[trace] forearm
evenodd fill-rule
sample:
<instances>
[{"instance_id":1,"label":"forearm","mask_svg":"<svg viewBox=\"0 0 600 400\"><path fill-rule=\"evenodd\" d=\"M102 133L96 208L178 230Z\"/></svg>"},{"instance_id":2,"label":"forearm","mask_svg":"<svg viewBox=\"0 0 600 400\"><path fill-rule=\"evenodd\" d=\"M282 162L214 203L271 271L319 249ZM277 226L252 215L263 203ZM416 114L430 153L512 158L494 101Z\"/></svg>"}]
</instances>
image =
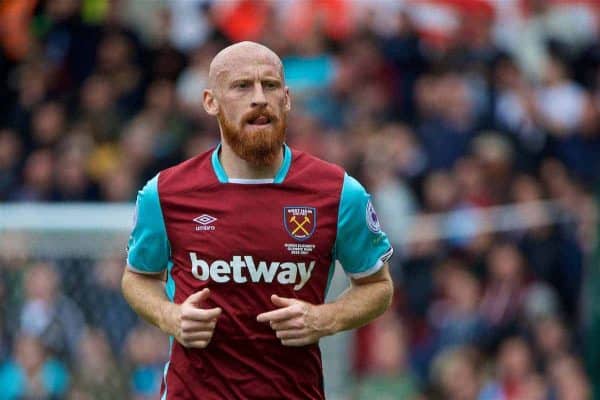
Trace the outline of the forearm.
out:
<instances>
[{"instance_id":1,"label":"forearm","mask_svg":"<svg viewBox=\"0 0 600 400\"><path fill-rule=\"evenodd\" d=\"M156 326L163 331L171 335L176 333L171 331L173 325L170 320L170 316L174 316L174 307L177 307L167 297L164 291L164 282L157 276L148 276L136 273L126 269L122 279L122 290L124 297L137 314L150 323Z\"/></svg>"},{"instance_id":2,"label":"forearm","mask_svg":"<svg viewBox=\"0 0 600 400\"><path fill-rule=\"evenodd\" d=\"M337 299L333 303L328 303L323 305L327 310L326 314L330 316L331 321L330 326L331 331L330 334L334 334L338 332L356 328L365 325L385 312L391 304L393 292L393 284L386 265L378 274L369 281L360 283L353 282L351 286Z\"/></svg>"}]
</instances>

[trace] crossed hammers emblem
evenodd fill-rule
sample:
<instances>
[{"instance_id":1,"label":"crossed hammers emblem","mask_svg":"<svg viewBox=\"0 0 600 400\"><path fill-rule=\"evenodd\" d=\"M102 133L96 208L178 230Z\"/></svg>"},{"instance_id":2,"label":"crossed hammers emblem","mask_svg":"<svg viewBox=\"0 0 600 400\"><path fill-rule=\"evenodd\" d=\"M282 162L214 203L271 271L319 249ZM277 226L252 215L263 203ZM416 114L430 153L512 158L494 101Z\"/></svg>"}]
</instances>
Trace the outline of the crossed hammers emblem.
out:
<instances>
[{"instance_id":1,"label":"crossed hammers emblem","mask_svg":"<svg viewBox=\"0 0 600 400\"><path fill-rule=\"evenodd\" d=\"M304 221L300 222L296 220L296 216L292 216L289 221L292 222L296 224L296 228L292 231L292 235L295 235L300 229L305 235L309 235L309 232L304 227L304 225L310 222L310 218L308 216L304 216Z\"/></svg>"}]
</instances>

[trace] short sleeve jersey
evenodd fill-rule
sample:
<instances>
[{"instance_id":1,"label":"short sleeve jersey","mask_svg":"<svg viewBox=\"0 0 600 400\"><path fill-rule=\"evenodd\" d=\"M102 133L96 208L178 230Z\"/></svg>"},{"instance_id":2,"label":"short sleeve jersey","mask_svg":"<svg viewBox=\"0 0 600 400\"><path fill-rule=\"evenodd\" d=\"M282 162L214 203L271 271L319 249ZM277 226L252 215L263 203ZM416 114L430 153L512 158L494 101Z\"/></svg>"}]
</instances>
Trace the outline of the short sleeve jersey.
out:
<instances>
[{"instance_id":1,"label":"short sleeve jersey","mask_svg":"<svg viewBox=\"0 0 600 400\"><path fill-rule=\"evenodd\" d=\"M299 347L282 347L271 328L256 321L256 315L274 308L269 298L273 294L300 299L315 304L323 304L337 259L350 277L361 278L378 272L393 252L389 242L381 228L369 196L361 184L337 166L285 146L283 163L274 179L245 180L228 178L219 161L219 147L161 172L147 183L138 195L133 228L128 247L128 268L138 273L153 274L167 271L166 294L172 302L181 303L190 295L206 287L211 288L211 295L204 306L208 308L218 306L223 309L211 342L206 349L186 349L173 340L162 389L163 399L232 399L253 398L324 399L321 360L318 345Z\"/></svg>"}]
</instances>

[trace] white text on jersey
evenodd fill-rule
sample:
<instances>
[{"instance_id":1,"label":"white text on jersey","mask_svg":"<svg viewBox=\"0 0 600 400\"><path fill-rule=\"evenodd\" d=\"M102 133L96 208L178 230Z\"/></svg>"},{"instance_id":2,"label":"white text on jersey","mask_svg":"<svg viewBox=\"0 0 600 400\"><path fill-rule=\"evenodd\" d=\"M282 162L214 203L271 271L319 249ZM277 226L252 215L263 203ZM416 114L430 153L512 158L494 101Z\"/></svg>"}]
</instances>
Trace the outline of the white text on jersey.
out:
<instances>
[{"instance_id":1,"label":"white text on jersey","mask_svg":"<svg viewBox=\"0 0 600 400\"><path fill-rule=\"evenodd\" d=\"M259 261L257 265L252 256L233 256L231 261L219 260L215 260L210 264L206 261L198 258L196 252L190 252L191 268L192 274L196 279L204 281L210 279L218 283L225 283L232 280L237 283L246 283L248 279L252 282L259 282L263 281L269 283L275 279L281 284L294 284L294 290L300 290L306 284L310 277L316 263L315 261L311 261L308 266L303 262L298 263L292 262L275 262ZM244 267L247 272L244 274Z\"/></svg>"}]
</instances>

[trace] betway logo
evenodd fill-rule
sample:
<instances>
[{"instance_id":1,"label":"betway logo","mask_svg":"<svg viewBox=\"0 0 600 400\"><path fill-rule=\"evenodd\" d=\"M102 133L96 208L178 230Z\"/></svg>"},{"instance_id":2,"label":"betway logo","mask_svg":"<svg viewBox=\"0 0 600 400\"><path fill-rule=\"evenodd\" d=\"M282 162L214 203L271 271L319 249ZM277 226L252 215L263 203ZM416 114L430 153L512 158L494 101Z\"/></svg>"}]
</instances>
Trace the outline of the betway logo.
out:
<instances>
[{"instance_id":1,"label":"betway logo","mask_svg":"<svg viewBox=\"0 0 600 400\"><path fill-rule=\"evenodd\" d=\"M252 256L233 256L231 261L219 260L213 261L210 265L205 260L199 259L195 252L190 252L189 254L192 266L192 274L196 279L204 281L210 279L218 283L225 283L232 280L237 283L244 283L249 280L252 282L263 282L271 283L275 279L282 284L294 284L294 290L300 290L307 282L310 278L313 269L316 263L312 260L308 266L302 262L298 263L290 262L275 262L259 261L257 264Z\"/></svg>"}]
</instances>

